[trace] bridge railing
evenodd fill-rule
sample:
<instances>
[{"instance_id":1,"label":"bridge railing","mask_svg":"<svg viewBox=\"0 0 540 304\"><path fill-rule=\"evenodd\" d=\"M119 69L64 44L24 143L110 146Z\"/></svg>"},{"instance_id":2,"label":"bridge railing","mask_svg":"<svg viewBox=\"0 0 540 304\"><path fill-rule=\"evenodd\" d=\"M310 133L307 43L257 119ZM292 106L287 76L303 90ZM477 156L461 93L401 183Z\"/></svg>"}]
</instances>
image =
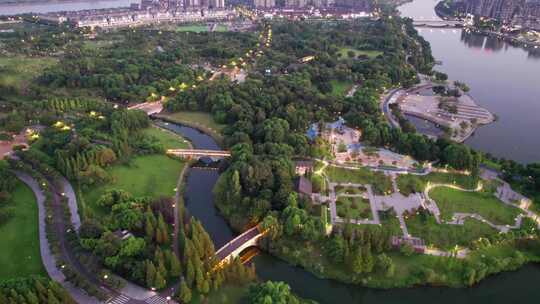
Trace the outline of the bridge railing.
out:
<instances>
[{"instance_id":1,"label":"bridge railing","mask_svg":"<svg viewBox=\"0 0 540 304\"><path fill-rule=\"evenodd\" d=\"M252 232L254 230L258 230L258 226L256 226L246 231L235 238L224 245L217 251L216 251L215 255L218 256L220 252L227 248L229 246L237 240L241 238L247 234Z\"/></svg>"}]
</instances>

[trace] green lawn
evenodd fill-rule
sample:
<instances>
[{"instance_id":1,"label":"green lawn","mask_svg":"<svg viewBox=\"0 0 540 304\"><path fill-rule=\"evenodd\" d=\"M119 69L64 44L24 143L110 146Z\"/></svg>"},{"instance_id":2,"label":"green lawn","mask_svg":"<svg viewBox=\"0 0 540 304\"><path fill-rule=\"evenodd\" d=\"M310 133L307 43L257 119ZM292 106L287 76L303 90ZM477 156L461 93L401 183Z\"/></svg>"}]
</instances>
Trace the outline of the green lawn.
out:
<instances>
[{"instance_id":1,"label":"green lawn","mask_svg":"<svg viewBox=\"0 0 540 304\"><path fill-rule=\"evenodd\" d=\"M42 264L39 246L38 217L38 209L35 198L31 189L21 182L19 182L12 194L12 202L14 213L13 217L5 224L0 227L0 266L0 281L7 279L32 275L37 275L48 276Z\"/></svg>"},{"instance_id":2,"label":"green lawn","mask_svg":"<svg viewBox=\"0 0 540 304\"><path fill-rule=\"evenodd\" d=\"M107 185L93 188L83 192L83 201L90 210L95 212L99 215L103 214L104 210L94 204L104 192L109 189L116 188L122 189L131 193L135 196L150 196L154 197L163 196L170 196L174 195L174 190L178 176L185 164L181 161L173 159L163 155L136 156L129 165L116 165L108 169L109 174L113 177L113 182ZM188 142L180 136L169 131L161 129L157 127L150 127L142 131L147 135L157 138L163 145L166 149L183 148L189 148Z\"/></svg>"},{"instance_id":3,"label":"green lawn","mask_svg":"<svg viewBox=\"0 0 540 304\"><path fill-rule=\"evenodd\" d=\"M358 56L366 56L370 58L371 59L383 54L384 53L380 51L370 50L360 50L351 48L343 47L341 48L340 48L337 54L338 54L339 58L344 59L350 58L348 54L350 50L351 51L355 54L354 55L356 59Z\"/></svg>"},{"instance_id":4,"label":"green lawn","mask_svg":"<svg viewBox=\"0 0 540 304\"><path fill-rule=\"evenodd\" d=\"M371 184L375 193L380 194L387 192L389 193L392 192L392 183L390 178L386 176L381 172L374 172L369 170L365 168L361 168L354 170L348 169L332 166L328 166L324 171L330 181L334 182L343 183Z\"/></svg>"},{"instance_id":5,"label":"green lawn","mask_svg":"<svg viewBox=\"0 0 540 304\"><path fill-rule=\"evenodd\" d=\"M369 202L369 200L359 197L347 197L339 196L337 199L336 204L338 216L343 218L358 219L371 219L373 218Z\"/></svg>"},{"instance_id":6,"label":"green lawn","mask_svg":"<svg viewBox=\"0 0 540 304\"><path fill-rule=\"evenodd\" d=\"M476 213L495 224L507 224L512 225L515 221L515 217L520 214L520 210L506 205L496 198L492 193L480 192L466 192L444 187L439 187L430 191L429 195L437 204L441 212L442 219L449 220L455 212L470 213Z\"/></svg>"},{"instance_id":7,"label":"green lawn","mask_svg":"<svg viewBox=\"0 0 540 304\"><path fill-rule=\"evenodd\" d=\"M57 60L52 58L29 58L21 56L11 57L0 57L0 87L12 87L19 90L27 86L31 80L42 72L46 68L55 64Z\"/></svg>"},{"instance_id":8,"label":"green lawn","mask_svg":"<svg viewBox=\"0 0 540 304\"><path fill-rule=\"evenodd\" d=\"M135 157L129 165L116 165L108 169L113 179L111 183L83 191L82 195L84 200L85 207L85 213L92 212L96 215L105 215L105 210L96 205L97 201L104 192L110 189L121 189L129 192L136 197L141 197L146 196L150 197L171 196L175 195L175 190L178 177L184 165L184 162L170 158L164 155L148 155Z\"/></svg>"},{"instance_id":9,"label":"green lawn","mask_svg":"<svg viewBox=\"0 0 540 304\"><path fill-rule=\"evenodd\" d=\"M195 24L191 25L187 25L177 26L174 31L181 32L196 32L194 33L208 32L210 31L210 27L205 24L200 24L198 25ZM228 30L227 26L223 24L218 24L215 30L213 31L218 32L223 32Z\"/></svg>"},{"instance_id":10,"label":"green lawn","mask_svg":"<svg viewBox=\"0 0 540 304\"><path fill-rule=\"evenodd\" d=\"M469 219L465 220L464 225L458 225L438 224L433 216L428 216L424 218L421 216L409 216L406 220L408 230L411 235L424 239L428 245L432 244L441 249L450 249L457 245L468 247L472 241L476 240L481 237L486 237L497 233L499 232L486 224L473 219Z\"/></svg>"},{"instance_id":11,"label":"green lawn","mask_svg":"<svg viewBox=\"0 0 540 304\"><path fill-rule=\"evenodd\" d=\"M151 127L144 130L144 134L157 138L163 146L167 149L184 149L189 148L189 142L180 136L169 131L161 129L157 127Z\"/></svg>"},{"instance_id":12,"label":"green lawn","mask_svg":"<svg viewBox=\"0 0 540 304\"><path fill-rule=\"evenodd\" d=\"M345 81L331 80L330 83L332 87L332 91L331 94L335 96L343 96L352 88L353 84L349 81Z\"/></svg>"},{"instance_id":13,"label":"green lawn","mask_svg":"<svg viewBox=\"0 0 540 304\"><path fill-rule=\"evenodd\" d=\"M406 174L402 174L398 175L397 179L398 189L403 195L407 196L411 193L416 193L423 192L427 183L427 182L436 183L454 184L463 188L470 189L474 189L477 185L477 181L472 176L454 173L446 173L434 172L425 176L421 176Z\"/></svg>"}]
</instances>

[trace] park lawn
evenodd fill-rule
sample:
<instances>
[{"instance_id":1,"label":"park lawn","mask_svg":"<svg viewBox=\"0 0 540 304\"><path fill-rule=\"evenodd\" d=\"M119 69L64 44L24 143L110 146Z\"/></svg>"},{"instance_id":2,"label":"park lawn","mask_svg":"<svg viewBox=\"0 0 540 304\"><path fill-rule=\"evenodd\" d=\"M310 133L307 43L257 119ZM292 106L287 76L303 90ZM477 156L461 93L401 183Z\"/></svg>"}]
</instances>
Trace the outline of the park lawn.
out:
<instances>
[{"instance_id":1,"label":"park lawn","mask_svg":"<svg viewBox=\"0 0 540 304\"><path fill-rule=\"evenodd\" d=\"M334 166L327 166L324 171L330 181L338 183L346 183L367 184L371 184L375 194L392 193L392 183L390 178L386 176L381 172L373 172L366 168L352 169L347 169Z\"/></svg>"},{"instance_id":2,"label":"park lawn","mask_svg":"<svg viewBox=\"0 0 540 304\"><path fill-rule=\"evenodd\" d=\"M45 57L36 57L30 58L22 56L8 57L0 57L0 87L11 87L18 90L24 88L32 79L40 74L46 68L56 64L57 60L53 58Z\"/></svg>"},{"instance_id":3,"label":"park lawn","mask_svg":"<svg viewBox=\"0 0 540 304\"><path fill-rule=\"evenodd\" d=\"M189 142L180 136L171 132L171 131L164 130L158 127L153 126L143 130L143 133L147 135L158 139L165 149L185 149L189 148Z\"/></svg>"},{"instance_id":4,"label":"park lawn","mask_svg":"<svg viewBox=\"0 0 540 304\"><path fill-rule=\"evenodd\" d=\"M396 180L400 193L406 196L412 193L418 193L423 192L426 186L427 182L446 184L454 184L466 189L474 189L477 185L477 180L471 176L457 173L449 173L433 172L423 176L407 174L399 174Z\"/></svg>"},{"instance_id":5,"label":"park lawn","mask_svg":"<svg viewBox=\"0 0 540 304\"><path fill-rule=\"evenodd\" d=\"M467 192L445 187L438 187L430 191L429 195L437 204L441 212L441 217L446 220L450 220L455 212L465 213L477 213L492 223L502 225L506 224L511 225L515 224L515 219L521 212L519 209L508 206L499 200L491 193L479 192Z\"/></svg>"},{"instance_id":6,"label":"park lawn","mask_svg":"<svg viewBox=\"0 0 540 304\"><path fill-rule=\"evenodd\" d=\"M0 266L0 281L20 277L26 277L32 275L37 275L48 276L42 263L40 252L38 220L38 209L34 195L31 189L21 182L18 182L16 187L12 194L12 201L10 204L13 208L13 217L6 223L0 227Z\"/></svg>"},{"instance_id":7,"label":"park lawn","mask_svg":"<svg viewBox=\"0 0 540 304\"><path fill-rule=\"evenodd\" d=\"M359 56L366 56L371 59L383 54L383 52L374 50L360 50L351 48L343 47L339 49L338 54L339 58L344 59L350 58L349 57L348 52L350 51L354 52L356 58Z\"/></svg>"},{"instance_id":8,"label":"park lawn","mask_svg":"<svg viewBox=\"0 0 540 304\"><path fill-rule=\"evenodd\" d=\"M344 96L351 89L353 85L352 82L348 81L331 80L330 83L332 87L332 91L331 94L335 96Z\"/></svg>"},{"instance_id":9,"label":"park lawn","mask_svg":"<svg viewBox=\"0 0 540 304\"><path fill-rule=\"evenodd\" d=\"M175 31L176 30L178 32L194 32L196 33L207 32L209 31L209 27L206 25L183 25L176 27Z\"/></svg>"},{"instance_id":10,"label":"park lawn","mask_svg":"<svg viewBox=\"0 0 540 304\"><path fill-rule=\"evenodd\" d=\"M497 230L482 222L472 219L465 220L464 225L460 225L438 224L433 216L427 216L426 218L422 218L422 216L410 216L406 219L406 223L409 233L414 236L424 239L428 245L433 245L441 249L447 250L451 249L457 245L467 247L471 244L471 242L481 237L486 237L491 235L498 234Z\"/></svg>"},{"instance_id":11,"label":"park lawn","mask_svg":"<svg viewBox=\"0 0 540 304\"><path fill-rule=\"evenodd\" d=\"M128 165L116 165L106 170L112 177L113 181L107 184L92 188L82 192L82 196L85 208L85 213L91 212L98 216L106 215L106 210L97 205L96 202L105 191L112 189L120 189L129 192L135 197L158 197L165 196L169 197L174 196L178 177L185 163L179 160L168 157L164 155L147 155L134 157Z\"/></svg>"},{"instance_id":12,"label":"park lawn","mask_svg":"<svg viewBox=\"0 0 540 304\"><path fill-rule=\"evenodd\" d=\"M348 197L338 196L336 203L337 211L338 215L342 218L359 219L371 219L373 218L370 205L369 200L359 197Z\"/></svg>"}]
</instances>

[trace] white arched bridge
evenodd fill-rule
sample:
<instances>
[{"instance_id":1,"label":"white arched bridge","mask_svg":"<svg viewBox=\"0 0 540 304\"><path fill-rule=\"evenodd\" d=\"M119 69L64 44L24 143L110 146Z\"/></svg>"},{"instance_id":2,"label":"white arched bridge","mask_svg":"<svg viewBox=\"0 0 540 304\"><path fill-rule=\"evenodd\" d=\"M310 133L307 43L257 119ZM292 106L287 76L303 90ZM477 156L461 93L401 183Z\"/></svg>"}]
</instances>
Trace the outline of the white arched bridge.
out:
<instances>
[{"instance_id":1,"label":"white arched bridge","mask_svg":"<svg viewBox=\"0 0 540 304\"><path fill-rule=\"evenodd\" d=\"M160 101L156 101L154 102L147 102L138 104L128 107L129 110L141 110L147 113L147 115L151 115L159 113L163 110L163 103Z\"/></svg>"},{"instance_id":2,"label":"white arched bridge","mask_svg":"<svg viewBox=\"0 0 540 304\"><path fill-rule=\"evenodd\" d=\"M166 154L189 159L198 159L204 157L208 157L214 160L223 158L228 157L231 155L229 151L219 150L213 150L191 149L168 149Z\"/></svg>"},{"instance_id":3,"label":"white arched bridge","mask_svg":"<svg viewBox=\"0 0 540 304\"><path fill-rule=\"evenodd\" d=\"M267 231L261 231L257 225L241 234L221 247L216 253L215 255L218 262L218 267L222 266L237 257L246 249L257 246L258 240L265 235Z\"/></svg>"},{"instance_id":4,"label":"white arched bridge","mask_svg":"<svg viewBox=\"0 0 540 304\"><path fill-rule=\"evenodd\" d=\"M414 19L412 24L416 27L425 27L446 28L457 28L465 26L463 21L444 20L440 19Z\"/></svg>"}]
</instances>

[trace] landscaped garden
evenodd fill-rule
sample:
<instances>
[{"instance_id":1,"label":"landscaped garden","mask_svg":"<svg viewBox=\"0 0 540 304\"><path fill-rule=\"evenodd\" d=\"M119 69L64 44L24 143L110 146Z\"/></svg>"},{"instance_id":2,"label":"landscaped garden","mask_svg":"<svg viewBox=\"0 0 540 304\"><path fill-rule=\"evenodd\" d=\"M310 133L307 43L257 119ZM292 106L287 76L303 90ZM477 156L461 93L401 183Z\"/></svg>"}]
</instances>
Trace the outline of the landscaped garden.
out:
<instances>
[{"instance_id":1,"label":"landscaped garden","mask_svg":"<svg viewBox=\"0 0 540 304\"><path fill-rule=\"evenodd\" d=\"M338 54L339 58L345 59L346 58L356 58L364 56L371 59L383 54L383 52L374 50L362 50L351 48L345 47L343 47L339 49Z\"/></svg>"},{"instance_id":2,"label":"landscaped garden","mask_svg":"<svg viewBox=\"0 0 540 304\"><path fill-rule=\"evenodd\" d=\"M391 193L392 191L392 183L390 178L381 172L374 172L369 170L365 168L361 168L353 170L332 166L327 166L324 171L328 178L331 182L342 183L368 184L372 185L374 193L378 194Z\"/></svg>"},{"instance_id":3,"label":"landscaped garden","mask_svg":"<svg viewBox=\"0 0 540 304\"><path fill-rule=\"evenodd\" d=\"M10 208L13 212L7 222L0 226L0 266L0 282L1 280L34 275L46 275L41 259L39 242L38 219L38 209L34 195L31 189L21 182L17 181L15 188L11 194L12 196L8 206L4 206L1 208Z\"/></svg>"},{"instance_id":4,"label":"landscaped garden","mask_svg":"<svg viewBox=\"0 0 540 304\"><path fill-rule=\"evenodd\" d=\"M486 237L498 233L498 231L486 224L473 219L466 219L462 225L438 224L433 216L429 215L415 215L406 217L406 223L409 233L415 237L419 237L425 240L426 244L435 246L439 248L447 250L452 248L457 245L468 247L472 241L476 240L481 237Z\"/></svg>"},{"instance_id":5,"label":"landscaped garden","mask_svg":"<svg viewBox=\"0 0 540 304\"><path fill-rule=\"evenodd\" d=\"M410 195L412 193L418 193L423 192L426 186L427 182L445 184L452 184L467 189L472 189L476 188L478 181L477 179L470 175L455 173L449 173L433 172L427 175L422 176L407 174L399 174L396 180L400 194L401 193L406 196Z\"/></svg>"},{"instance_id":6,"label":"landscaped garden","mask_svg":"<svg viewBox=\"0 0 540 304\"><path fill-rule=\"evenodd\" d=\"M336 201L337 213L339 217L343 218L358 219L371 219L373 218L370 205L369 200L365 199L361 197L349 197L339 196Z\"/></svg>"},{"instance_id":7,"label":"landscaped garden","mask_svg":"<svg viewBox=\"0 0 540 304\"><path fill-rule=\"evenodd\" d=\"M430 191L429 195L437 204L441 212L441 217L445 220L450 220L454 213L475 213L480 215L487 220L495 224L502 225L514 225L516 218L521 212L519 209L506 205L495 197L492 193L484 192L467 192L445 187L438 187Z\"/></svg>"}]
</instances>

